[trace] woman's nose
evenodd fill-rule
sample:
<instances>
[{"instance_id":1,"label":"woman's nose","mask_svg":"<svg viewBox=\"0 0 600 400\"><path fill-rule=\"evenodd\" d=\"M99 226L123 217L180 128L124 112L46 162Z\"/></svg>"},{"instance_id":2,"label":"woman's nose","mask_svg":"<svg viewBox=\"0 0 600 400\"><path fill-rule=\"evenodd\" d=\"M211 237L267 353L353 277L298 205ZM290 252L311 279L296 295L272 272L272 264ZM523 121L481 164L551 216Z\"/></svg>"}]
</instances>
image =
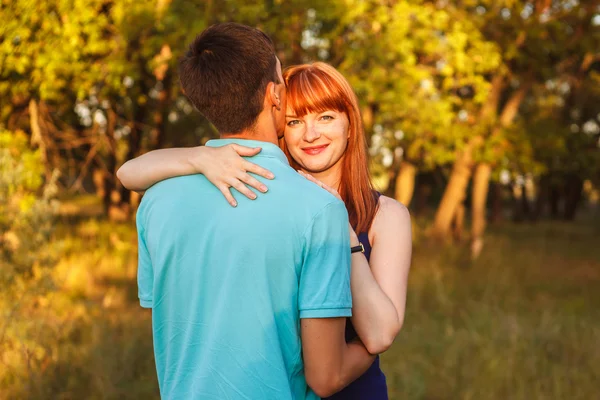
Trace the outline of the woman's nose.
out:
<instances>
[{"instance_id":1,"label":"woman's nose","mask_svg":"<svg viewBox=\"0 0 600 400\"><path fill-rule=\"evenodd\" d=\"M312 142L320 138L320 134L319 130L316 125L317 124L307 124L307 128L304 137L305 141L310 142Z\"/></svg>"}]
</instances>

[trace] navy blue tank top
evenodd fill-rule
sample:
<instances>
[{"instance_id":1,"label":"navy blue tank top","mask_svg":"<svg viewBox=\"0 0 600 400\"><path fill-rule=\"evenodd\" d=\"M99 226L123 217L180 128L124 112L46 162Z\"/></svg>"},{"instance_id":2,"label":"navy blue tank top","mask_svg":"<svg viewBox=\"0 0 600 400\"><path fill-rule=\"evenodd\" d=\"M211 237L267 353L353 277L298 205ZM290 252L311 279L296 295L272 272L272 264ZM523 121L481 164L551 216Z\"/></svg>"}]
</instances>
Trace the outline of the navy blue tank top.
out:
<instances>
[{"instance_id":1,"label":"navy blue tank top","mask_svg":"<svg viewBox=\"0 0 600 400\"><path fill-rule=\"evenodd\" d=\"M388 400L387 386L385 376L380 367L380 360L378 355L373 363L365 373L345 388L332 396L324 400ZM364 254L368 262L370 261L371 247L367 232L362 232L358 234L359 241L363 244L365 250ZM358 336L349 317L346 322L346 330L345 334L347 343Z\"/></svg>"}]
</instances>

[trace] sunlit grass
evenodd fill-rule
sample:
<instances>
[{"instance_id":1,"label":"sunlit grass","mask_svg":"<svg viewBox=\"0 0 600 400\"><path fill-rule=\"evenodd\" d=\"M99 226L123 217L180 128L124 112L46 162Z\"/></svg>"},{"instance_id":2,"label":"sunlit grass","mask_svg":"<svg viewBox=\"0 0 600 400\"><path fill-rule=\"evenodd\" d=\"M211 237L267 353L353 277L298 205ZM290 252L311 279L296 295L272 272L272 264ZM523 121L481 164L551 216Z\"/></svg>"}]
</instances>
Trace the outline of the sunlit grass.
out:
<instances>
[{"instance_id":1,"label":"sunlit grass","mask_svg":"<svg viewBox=\"0 0 600 400\"><path fill-rule=\"evenodd\" d=\"M464 248L441 248L422 240L417 241L410 281L405 325L395 344L382 358L392 399L591 399L596 395L600 361L600 313L595 305L600 304L600 249L597 245L597 227L593 224L540 223L536 225L505 225L492 228L480 259L473 263ZM114 224L94 219L75 221L66 219L57 226L54 245L62 256L51 272L56 290L29 299L18 307L19 314L12 322L13 332L27 332L29 340L6 347L11 352L3 358L8 372L0 373L0 399L147 399L158 398L151 337L150 313L138 307L136 295L136 237L133 223Z\"/></svg>"},{"instance_id":2,"label":"sunlit grass","mask_svg":"<svg viewBox=\"0 0 600 400\"><path fill-rule=\"evenodd\" d=\"M486 247L479 260L471 262L456 250L449 251L427 246L417 247L410 279L406 320L404 328L392 349L383 356L383 365L388 377L391 399L594 399L599 378L600 348L597 344L600 333L600 311L593 304L600 304L600 254L594 228L591 224L542 223L537 225L509 225L493 229L487 240Z\"/></svg>"}]
</instances>

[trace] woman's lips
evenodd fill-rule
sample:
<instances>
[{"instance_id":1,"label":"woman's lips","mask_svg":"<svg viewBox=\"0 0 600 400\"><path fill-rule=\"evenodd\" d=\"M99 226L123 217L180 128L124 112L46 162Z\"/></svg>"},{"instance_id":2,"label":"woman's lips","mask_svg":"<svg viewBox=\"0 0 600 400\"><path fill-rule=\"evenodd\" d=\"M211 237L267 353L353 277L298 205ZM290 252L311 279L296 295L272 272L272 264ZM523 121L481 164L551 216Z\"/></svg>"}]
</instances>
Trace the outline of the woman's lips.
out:
<instances>
[{"instance_id":1,"label":"woman's lips","mask_svg":"<svg viewBox=\"0 0 600 400\"><path fill-rule=\"evenodd\" d=\"M329 144L325 144L325 145L302 148L302 151L309 155L317 155L324 151L328 145Z\"/></svg>"}]
</instances>

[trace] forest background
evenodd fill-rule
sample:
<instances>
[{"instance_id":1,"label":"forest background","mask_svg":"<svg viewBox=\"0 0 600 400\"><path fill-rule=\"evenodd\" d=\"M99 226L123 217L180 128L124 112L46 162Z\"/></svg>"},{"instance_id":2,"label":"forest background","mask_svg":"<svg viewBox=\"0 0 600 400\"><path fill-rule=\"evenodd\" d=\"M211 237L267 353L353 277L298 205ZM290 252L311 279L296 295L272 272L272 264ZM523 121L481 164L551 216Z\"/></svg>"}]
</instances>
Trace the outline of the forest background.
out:
<instances>
[{"instance_id":1,"label":"forest background","mask_svg":"<svg viewBox=\"0 0 600 400\"><path fill-rule=\"evenodd\" d=\"M214 22L234 21L258 27L271 36L284 66L319 60L332 64L348 78L357 93L368 138L372 176L377 188L408 206L413 217L415 242L405 325L392 349L382 356L392 399L587 399L595 397L600 376L600 311L591 305L600 303L600 211L600 10L599 1L425 0L238 0L218 1L148 0L0 0L0 399L123 399L158 398L151 339L150 314L137 306L135 212L140 197L122 188L114 174L124 161L156 148L201 145L217 134L181 93L176 72L177 61L193 37Z\"/></svg>"}]
</instances>

